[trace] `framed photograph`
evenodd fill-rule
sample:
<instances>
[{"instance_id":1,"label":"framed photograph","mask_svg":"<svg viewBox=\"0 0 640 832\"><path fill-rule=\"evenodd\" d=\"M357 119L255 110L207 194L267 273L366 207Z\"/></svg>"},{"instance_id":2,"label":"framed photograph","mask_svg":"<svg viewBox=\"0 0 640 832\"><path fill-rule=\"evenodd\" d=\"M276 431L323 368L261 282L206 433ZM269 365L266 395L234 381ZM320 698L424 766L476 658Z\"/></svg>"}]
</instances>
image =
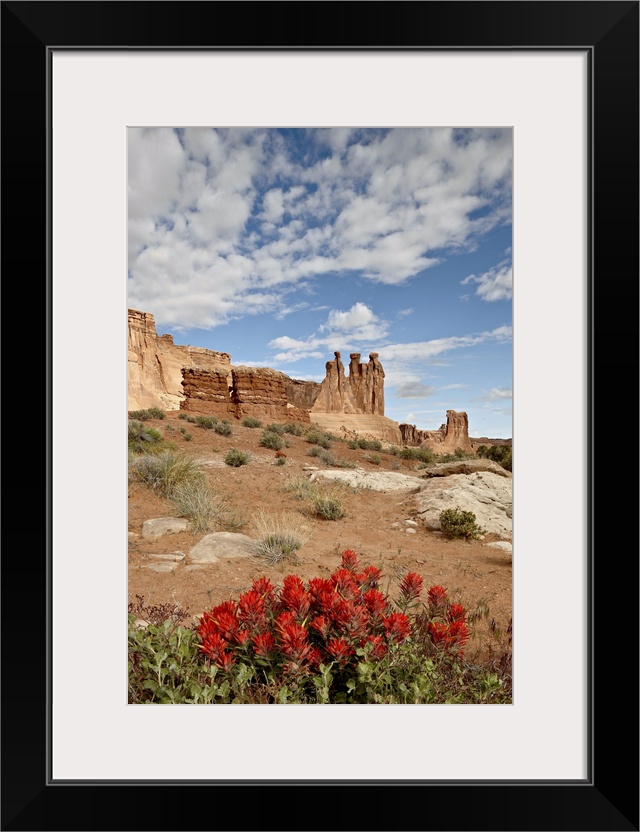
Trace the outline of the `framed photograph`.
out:
<instances>
[{"instance_id":1,"label":"framed photograph","mask_svg":"<svg viewBox=\"0 0 640 832\"><path fill-rule=\"evenodd\" d=\"M29 329L45 335L24 370L37 370L47 402L43 512L46 518L41 552L3 558L5 704L2 829L291 829L638 830L637 659L637 556L628 546L637 510L613 465L613 448L628 451L629 392L605 396L603 380L616 367L638 371L627 341L638 328L638 2L575 2L275 3L2 3L5 285L18 273L39 287L9 307L27 310ZM124 420L127 398L127 186L133 181L128 140L134 130L186 128L211 130L362 128L410 133L446 129L509 134L513 158L513 496L514 701L495 705L283 706L137 708L126 701L127 496ZM158 192L171 187L171 164L154 164L151 178ZM469 276L466 291L496 288L497 274ZM15 498L32 490L32 480L17 477L11 519L25 516ZM41 245L23 244L25 219ZM281 209L264 201L262 222ZM144 146L136 159L143 164L154 157Z\"/></svg>"}]
</instances>

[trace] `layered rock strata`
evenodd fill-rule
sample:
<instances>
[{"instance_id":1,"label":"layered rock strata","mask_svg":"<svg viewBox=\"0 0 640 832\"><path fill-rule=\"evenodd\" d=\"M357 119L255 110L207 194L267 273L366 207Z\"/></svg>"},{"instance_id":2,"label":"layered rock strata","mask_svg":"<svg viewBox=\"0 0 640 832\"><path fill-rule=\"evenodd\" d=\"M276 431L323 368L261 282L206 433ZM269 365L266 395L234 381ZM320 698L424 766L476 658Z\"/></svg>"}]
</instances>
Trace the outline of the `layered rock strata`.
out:
<instances>
[{"instance_id":1,"label":"layered rock strata","mask_svg":"<svg viewBox=\"0 0 640 832\"><path fill-rule=\"evenodd\" d=\"M468 417L466 412L459 412L452 410L447 410L447 421L436 431L417 430L416 425L400 424L399 429L402 436L402 440L405 445L426 447L439 454L454 452L458 448L468 453L473 453L471 441L468 432Z\"/></svg>"},{"instance_id":2,"label":"layered rock strata","mask_svg":"<svg viewBox=\"0 0 640 832\"><path fill-rule=\"evenodd\" d=\"M178 409L181 401L184 397L182 385L182 368L197 366L204 369L217 371L223 374L230 372L230 354L196 347L175 345L171 335L157 336L153 314L128 309L128 411L155 407L168 410Z\"/></svg>"}]
</instances>

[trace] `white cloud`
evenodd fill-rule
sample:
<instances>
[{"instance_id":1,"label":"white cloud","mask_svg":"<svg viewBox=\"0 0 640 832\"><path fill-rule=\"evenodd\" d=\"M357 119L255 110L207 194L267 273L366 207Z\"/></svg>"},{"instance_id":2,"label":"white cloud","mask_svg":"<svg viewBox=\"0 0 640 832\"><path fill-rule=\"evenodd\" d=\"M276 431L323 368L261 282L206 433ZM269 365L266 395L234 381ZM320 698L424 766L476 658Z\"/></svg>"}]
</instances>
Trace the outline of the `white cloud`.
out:
<instances>
[{"instance_id":1,"label":"white cloud","mask_svg":"<svg viewBox=\"0 0 640 832\"><path fill-rule=\"evenodd\" d=\"M463 286L472 283L479 284L475 294L483 300L490 302L502 300L510 300L512 297L512 266L502 264L480 275L471 274L460 282Z\"/></svg>"},{"instance_id":2,"label":"white cloud","mask_svg":"<svg viewBox=\"0 0 640 832\"><path fill-rule=\"evenodd\" d=\"M437 388L432 386L421 383L412 383L410 382L397 386L394 392L396 397L401 398L423 398L434 395L438 392Z\"/></svg>"},{"instance_id":3,"label":"white cloud","mask_svg":"<svg viewBox=\"0 0 640 832\"><path fill-rule=\"evenodd\" d=\"M287 314L286 289L344 269L377 283L401 285L442 260L446 253L474 246L479 236L510 219L511 130L480 129L464 132L448 129L355 130L348 128L309 130L298 134L315 145L288 141L281 132L261 129L130 128L128 152L130 305L154 312L158 323L173 326L216 326L234 316L263 309ZM510 297L510 275L501 266L481 276L471 275L465 281L478 283L477 294L486 301ZM383 338L387 326L378 319L355 322L350 326L325 331L367 340Z\"/></svg>"},{"instance_id":4,"label":"white cloud","mask_svg":"<svg viewBox=\"0 0 640 832\"><path fill-rule=\"evenodd\" d=\"M512 388L494 387L486 394L478 399L480 401L485 401L490 402L495 401L508 400L512 399Z\"/></svg>"},{"instance_id":5,"label":"white cloud","mask_svg":"<svg viewBox=\"0 0 640 832\"><path fill-rule=\"evenodd\" d=\"M453 336L448 338L436 339L430 341L392 344L381 347L379 351L381 360L400 360L405 361L426 360L452 350L479 345L491 341L505 342L511 339L512 327L505 325L488 332L465 336Z\"/></svg>"}]
</instances>

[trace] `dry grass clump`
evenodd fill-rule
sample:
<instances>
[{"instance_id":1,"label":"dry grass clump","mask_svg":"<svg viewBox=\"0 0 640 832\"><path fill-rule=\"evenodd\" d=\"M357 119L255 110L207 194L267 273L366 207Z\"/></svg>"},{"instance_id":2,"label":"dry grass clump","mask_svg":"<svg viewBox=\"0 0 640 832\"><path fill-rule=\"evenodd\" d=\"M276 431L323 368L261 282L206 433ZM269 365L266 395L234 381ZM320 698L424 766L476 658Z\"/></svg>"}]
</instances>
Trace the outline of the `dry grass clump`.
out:
<instances>
[{"instance_id":1,"label":"dry grass clump","mask_svg":"<svg viewBox=\"0 0 640 832\"><path fill-rule=\"evenodd\" d=\"M162 496L172 498L177 488L188 483L204 483L204 475L194 458L182 454L168 451L158 454L146 454L130 460L129 474L132 479L140 481Z\"/></svg>"},{"instance_id":2,"label":"dry grass clump","mask_svg":"<svg viewBox=\"0 0 640 832\"><path fill-rule=\"evenodd\" d=\"M221 508L217 494L204 479L196 479L183 482L177 485L173 491L171 499L181 516L185 516L190 520L192 531L197 532L204 532L209 531L214 523L219 522Z\"/></svg>"},{"instance_id":3,"label":"dry grass clump","mask_svg":"<svg viewBox=\"0 0 640 832\"><path fill-rule=\"evenodd\" d=\"M283 512L276 514L259 511L254 520L258 535L256 543L256 553L270 564L274 564L288 558L298 560L295 553L310 539L310 530L300 515L294 512Z\"/></svg>"}]
</instances>

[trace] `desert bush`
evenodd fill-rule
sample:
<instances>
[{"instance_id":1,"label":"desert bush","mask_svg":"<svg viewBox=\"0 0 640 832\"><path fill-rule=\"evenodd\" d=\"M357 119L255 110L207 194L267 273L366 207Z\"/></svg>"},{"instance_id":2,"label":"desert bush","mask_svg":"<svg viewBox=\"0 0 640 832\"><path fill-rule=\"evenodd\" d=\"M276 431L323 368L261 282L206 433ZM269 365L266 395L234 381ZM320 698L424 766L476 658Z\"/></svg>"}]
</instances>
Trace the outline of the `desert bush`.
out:
<instances>
[{"instance_id":1,"label":"desert bush","mask_svg":"<svg viewBox=\"0 0 640 832\"><path fill-rule=\"evenodd\" d=\"M282 466L286 464L286 458L284 457L277 457L275 460L275 464L279 466Z\"/></svg>"},{"instance_id":2,"label":"desert bush","mask_svg":"<svg viewBox=\"0 0 640 832\"><path fill-rule=\"evenodd\" d=\"M473 512L463 510L458 507L453 507L442 511L439 516L440 526L443 533L450 538L464 538L468 540L478 538L487 531L477 525L476 520L476 516Z\"/></svg>"},{"instance_id":3,"label":"desert bush","mask_svg":"<svg viewBox=\"0 0 640 832\"><path fill-rule=\"evenodd\" d=\"M493 445L489 447L482 445L477 448L477 455L495 461L507 470L512 471L512 448L507 445Z\"/></svg>"},{"instance_id":4,"label":"desert bush","mask_svg":"<svg viewBox=\"0 0 640 832\"><path fill-rule=\"evenodd\" d=\"M200 415L196 415L194 418L195 424L207 430L214 429L218 422L216 418L211 416Z\"/></svg>"},{"instance_id":5,"label":"desert bush","mask_svg":"<svg viewBox=\"0 0 640 832\"><path fill-rule=\"evenodd\" d=\"M367 461L375 465L381 465L381 457L377 454L365 454L363 458Z\"/></svg>"},{"instance_id":6,"label":"desert bush","mask_svg":"<svg viewBox=\"0 0 640 832\"><path fill-rule=\"evenodd\" d=\"M312 446L306 454L312 457L319 457L322 455L323 451L319 446Z\"/></svg>"},{"instance_id":7,"label":"desert bush","mask_svg":"<svg viewBox=\"0 0 640 832\"><path fill-rule=\"evenodd\" d=\"M315 486L305 477L299 477L288 481L282 489L286 492L291 493L295 500L306 500L311 498L315 490Z\"/></svg>"},{"instance_id":8,"label":"desert bush","mask_svg":"<svg viewBox=\"0 0 640 832\"><path fill-rule=\"evenodd\" d=\"M303 435L303 429L299 424L295 423L285 423L283 426L284 432L292 435L299 436Z\"/></svg>"},{"instance_id":9,"label":"desert bush","mask_svg":"<svg viewBox=\"0 0 640 832\"><path fill-rule=\"evenodd\" d=\"M285 424L273 423L266 426L265 430L269 432L274 433L281 436L285 433Z\"/></svg>"},{"instance_id":10,"label":"desert bush","mask_svg":"<svg viewBox=\"0 0 640 832\"><path fill-rule=\"evenodd\" d=\"M308 443L318 446L327 450L331 448L331 440L327 434L316 431L310 431L305 438Z\"/></svg>"},{"instance_id":11,"label":"desert bush","mask_svg":"<svg viewBox=\"0 0 640 832\"><path fill-rule=\"evenodd\" d=\"M133 478L144 483L161 496L172 497L177 487L190 482L200 482L204 479L204 475L193 458L169 451L165 451L156 455L146 454L134 459L130 464L130 473Z\"/></svg>"},{"instance_id":12,"label":"desert bush","mask_svg":"<svg viewBox=\"0 0 640 832\"><path fill-rule=\"evenodd\" d=\"M354 469L358 467L356 463L352 461L345 458L340 458L342 459L337 460L335 464L338 467L346 469Z\"/></svg>"},{"instance_id":13,"label":"desert bush","mask_svg":"<svg viewBox=\"0 0 640 832\"><path fill-rule=\"evenodd\" d=\"M380 440L374 439L359 438L354 441L356 448L367 450L373 450L378 451L382 450L382 444Z\"/></svg>"},{"instance_id":14,"label":"desert bush","mask_svg":"<svg viewBox=\"0 0 640 832\"><path fill-rule=\"evenodd\" d=\"M260 440L260 445L277 451L283 447L284 443L280 435L269 430L265 429Z\"/></svg>"},{"instance_id":15,"label":"desert bush","mask_svg":"<svg viewBox=\"0 0 640 832\"><path fill-rule=\"evenodd\" d=\"M241 451L235 448L231 448L226 454L224 460L225 464L232 467L240 467L249 463L250 459L249 452Z\"/></svg>"},{"instance_id":16,"label":"desert bush","mask_svg":"<svg viewBox=\"0 0 640 832\"><path fill-rule=\"evenodd\" d=\"M135 420L128 421L128 449L133 453L151 454L160 452L163 448L163 437L161 432L154 428L145 426L142 422Z\"/></svg>"},{"instance_id":17,"label":"desert bush","mask_svg":"<svg viewBox=\"0 0 640 832\"><path fill-rule=\"evenodd\" d=\"M186 420L189 418L187 413L183 411L180 411L178 414L178 419L182 420Z\"/></svg>"},{"instance_id":18,"label":"desert bush","mask_svg":"<svg viewBox=\"0 0 640 832\"><path fill-rule=\"evenodd\" d=\"M186 431L183 435L184 440L187 441L187 442L192 440L193 439L193 435L187 432Z\"/></svg>"},{"instance_id":19,"label":"desert bush","mask_svg":"<svg viewBox=\"0 0 640 832\"><path fill-rule=\"evenodd\" d=\"M218 498L215 492L203 478L194 478L180 483L173 488L171 495L171 499L180 515L187 517L190 521L192 532L204 532L209 530L219 514Z\"/></svg>"},{"instance_id":20,"label":"desert bush","mask_svg":"<svg viewBox=\"0 0 640 832\"><path fill-rule=\"evenodd\" d=\"M224 420L214 425L214 432L219 435L228 436L232 435L233 431L231 424L228 421Z\"/></svg>"},{"instance_id":21,"label":"desert bush","mask_svg":"<svg viewBox=\"0 0 640 832\"><path fill-rule=\"evenodd\" d=\"M346 517L346 511L343 504L341 489L331 488L316 488L312 494L311 501L314 513L323 519L328 520L338 520Z\"/></svg>"},{"instance_id":22,"label":"desert bush","mask_svg":"<svg viewBox=\"0 0 640 832\"><path fill-rule=\"evenodd\" d=\"M380 590L381 572L375 565L361 568L355 551L345 550L339 567L327 578L311 578L307 583L295 574L287 575L278 589L264 576L256 579L249 590L204 612L197 625L182 627L170 609L166 622L159 623L156 616L146 628L135 627L136 611L129 613L129 703L139 703L384 704L495 704L511 702L511 668L509 660L484 664L467 662L465 652L471 632L465 606L451 602L443 586L431 585L423 600L423 579L410 571L401 579L395 599Z\"/></svg>"},{"instance_id":23,"label":"desert bush","mask_svg":"<svg viewBox=\"0 0 640 832\"><path fill-rule=\"evenodd\" d=\"M130 411L128 412L129 418L140 421L146 421L152 419L157 419L162 420L166 418L165 412L158 408L153 407L146 409Z\"/></svg>"},{"instance_id":24,"label":"desert bush","mask_svg":"<svg viewBox=\"0 0 640 832\"><path fill-rule=\"evenodd\" d=\"M300 515L294 512L283 512L279 514L272 514L262 511L255 516L255 521L258 537L256 544L256 552L258 556L266 559L268 563L274 564L288 558L296 559L296 553L308 540L310 536L309 529Z\"/></svg>"},{"instance_id":25,"label":"desert bush","mask_svg":"<svg viewBox=\"0 0 640 832\"><path fill-rule=\"evenodd\" d=\"M242 422L242 426L249 428L258 428L262 426L262 422L258 419L253 417L245 417Z\"/></svg>"}]
</instances>

